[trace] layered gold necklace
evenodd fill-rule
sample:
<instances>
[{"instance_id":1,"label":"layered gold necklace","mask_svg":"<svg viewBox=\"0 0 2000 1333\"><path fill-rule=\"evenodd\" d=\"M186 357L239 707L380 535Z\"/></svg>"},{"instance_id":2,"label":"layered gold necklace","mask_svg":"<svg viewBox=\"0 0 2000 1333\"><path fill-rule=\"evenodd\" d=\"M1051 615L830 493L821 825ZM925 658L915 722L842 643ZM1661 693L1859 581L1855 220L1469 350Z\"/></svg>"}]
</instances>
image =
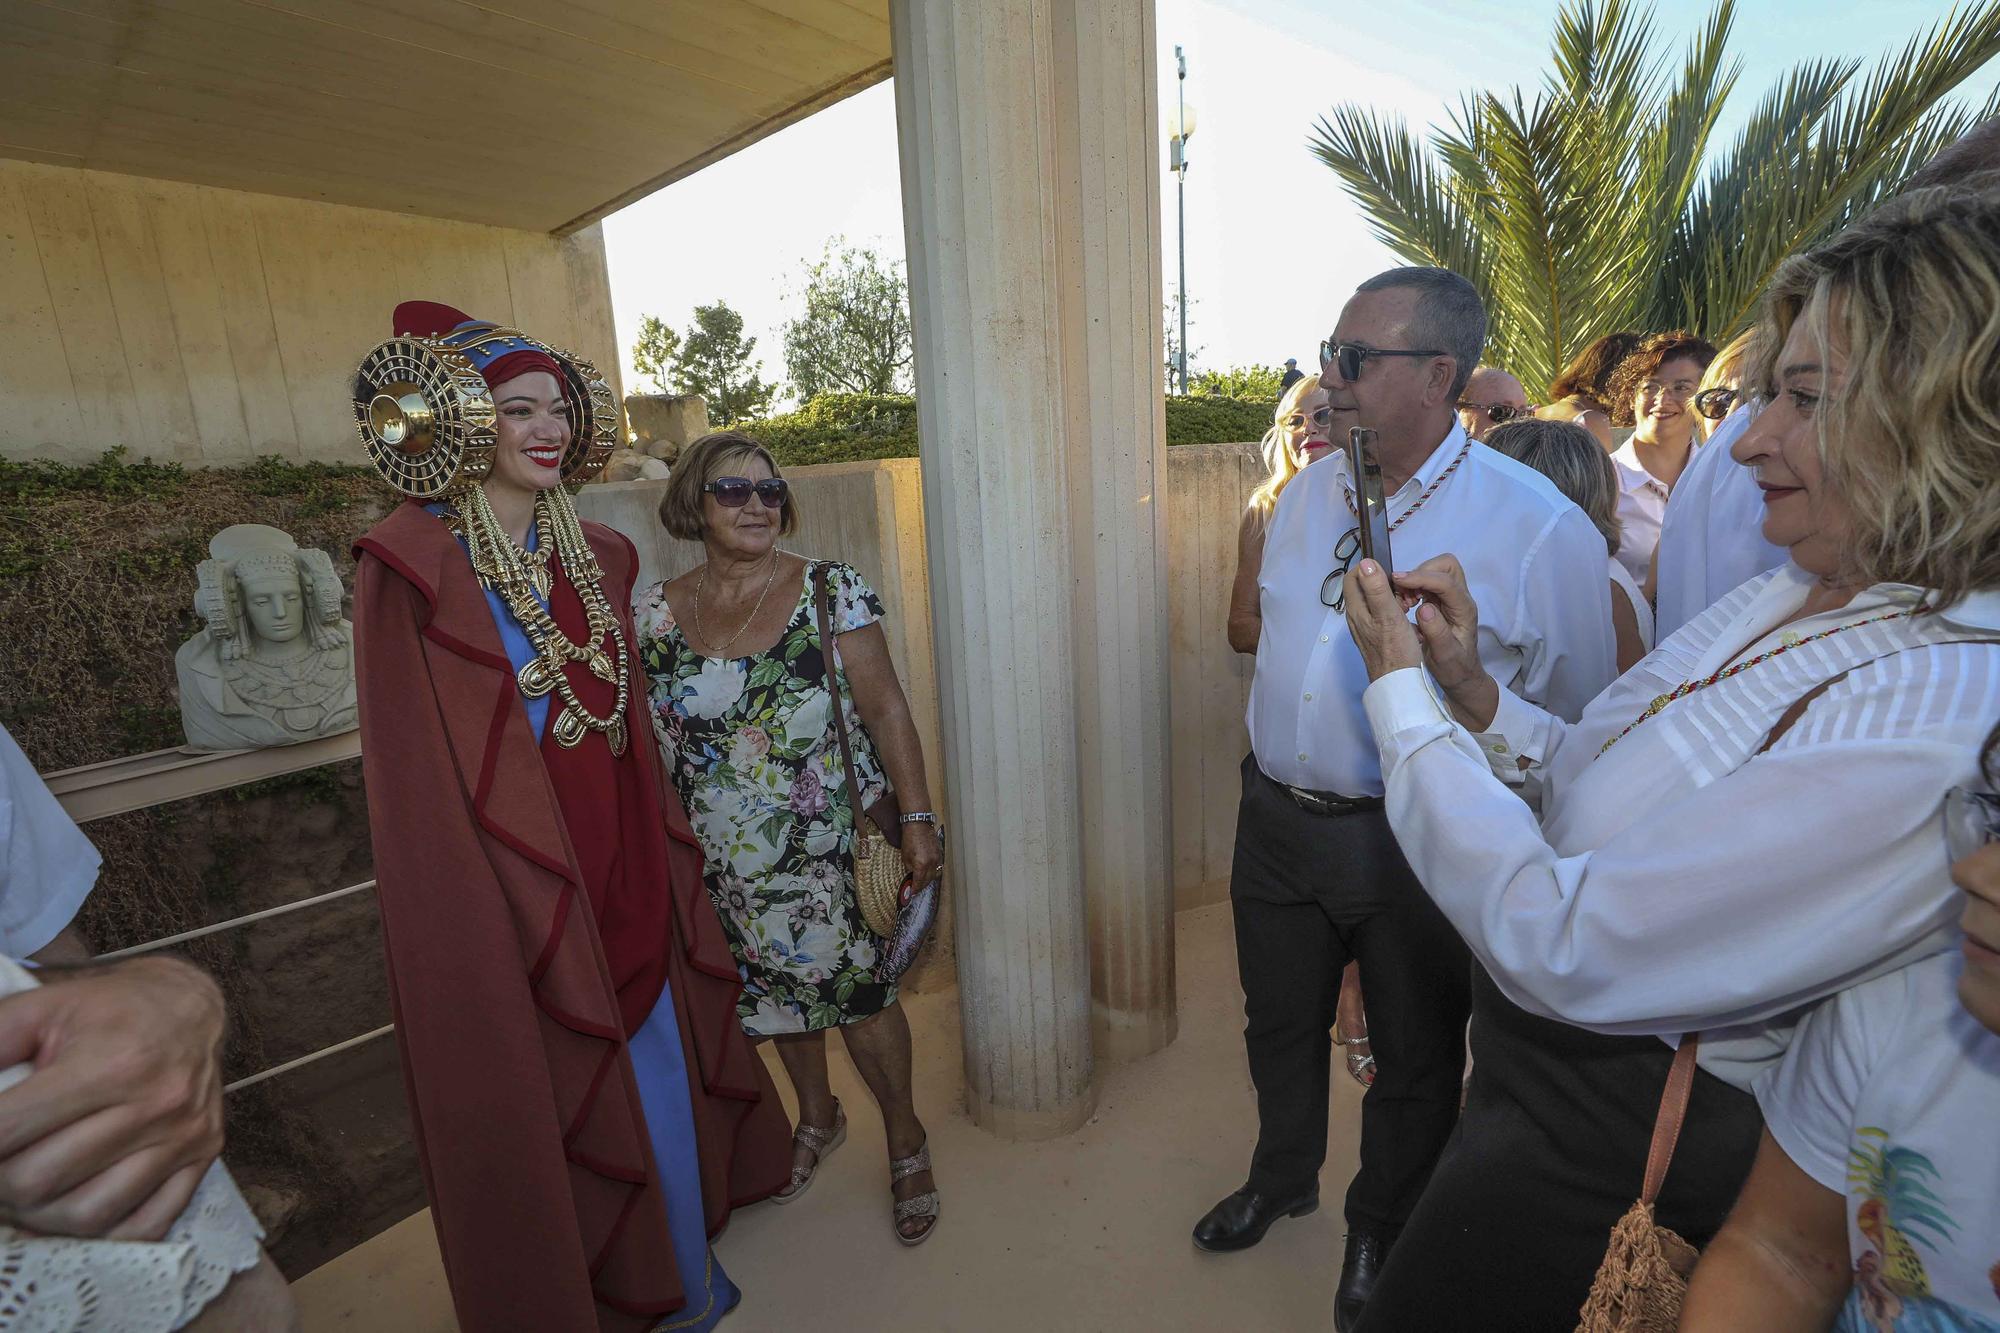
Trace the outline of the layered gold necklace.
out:
<instances>
[{"instance_id":1,"label":"layered gold necklace","mask_svg":"<svg viewBox=\"0 0 2000 1333\"><path fill-rule=\"evenodd\" d=\"M602 591L602 572L582 532L568 491L560 486L538 493L533 510L540 550L525 551L500 524L482 488L474 484L456 498L457 529L466 542L474 571L483 585L498 592L526 634L537 655L517 672L517 680L524 697L534 700L555 692L563 705L552 726L560 746L573 749L592 731L603 733L614 756L622 756L629 739L625 717L630 685L630 655L616 615ZM550 555L557 556L583 607L589 630L588 642L580 645L567 638L543 604L551 589ZM617 686L616 704L608 717L593 714L576 695L563 669L570 662L582 663L599 679Z\"/></svg>"}]
</instances>

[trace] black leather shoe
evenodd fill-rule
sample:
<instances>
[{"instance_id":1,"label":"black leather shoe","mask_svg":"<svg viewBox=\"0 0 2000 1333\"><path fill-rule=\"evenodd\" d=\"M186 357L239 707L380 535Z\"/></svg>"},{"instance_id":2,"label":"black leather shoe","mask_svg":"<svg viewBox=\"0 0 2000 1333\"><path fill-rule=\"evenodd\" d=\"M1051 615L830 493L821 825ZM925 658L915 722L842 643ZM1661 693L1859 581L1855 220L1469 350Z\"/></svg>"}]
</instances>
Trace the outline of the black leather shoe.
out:
<instances>
[{"instance_id":1,"label":"black leather shoe","mask_svg":"<svg viewBox=\"0 0 2000 1333\"><path fill-rule=\"evenodd\" d=\"M1362 1315L1394 1240L1394 1232L1354 1230L1347 1235L1341 1276L1335 1300L1334 1321L1336 1333L1350 1333L1359 1325Z\"/></svg>"},{"instance_id":2,"label":"black leather shoe","mask_svg":"<svg viewBox=\"0 0 2000 1333\"><path fill-rule=\"evenodd\" d=\"M1215 1205L1194 1228L1193 1241L1198 1248L1214 1252L1236 1251L1256 1245L1275 1221L1283 1217L1300 1217L1314 1212L1320 1203L1316 1186L1297 1196L1281 1200L1259 1194L1246 1186Z\"/></svg>"}]
</instances>

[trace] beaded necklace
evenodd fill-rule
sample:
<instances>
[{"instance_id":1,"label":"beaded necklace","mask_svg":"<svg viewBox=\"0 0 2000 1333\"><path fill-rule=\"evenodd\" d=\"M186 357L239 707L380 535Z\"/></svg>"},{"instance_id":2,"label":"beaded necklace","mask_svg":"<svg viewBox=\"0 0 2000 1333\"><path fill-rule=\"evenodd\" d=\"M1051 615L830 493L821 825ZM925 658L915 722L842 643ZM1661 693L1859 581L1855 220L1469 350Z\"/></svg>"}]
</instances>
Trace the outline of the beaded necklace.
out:
<instances>
[{"instance_id":1,"label":"beaded necklace","mask_svg":"<svg viewBox=\"0 0 2000 1333\"><path fill-rule=\"evenodd\" d=\"M1662 711L1673 702L1798 647L1821 640L1845 631L1913 615L1913 609L1893 612L1830 628L1802 638L1788 638L1775 648L1718 671L1703 679L1687 681L1668 693L1656 696L1635 720L1605 742L1598 752L1600 756L1649 718Z\"/></svg>"},{"instance_id":2,"label":"beaded necklace","mask_svg":"<svg viewBox=\"0 0 2000 1333\"><path fill-rule=\"evenodd\" d=\"M1388 530L1392 533L1402 526L1441 486L1468 456L1472 443L1469 439L1446 468L1425 489L1402 515L1392 520ZM1352 491L1344 488L1344 497L1351 513L1358 518Z\"/></svg>"},{"instance_id":3,"label":"beaded necklace","mask_svg":"<svg viewBox=\"0 0 2000 1333\"><path fill-rule=\"evenodd\" d=\"M536 699L555 692L562 706L553 723L554 737L564 749L577 747L591 731L603 734L614 756L622 756L629 741L624 714L629 697L629 653L615 614L602 588L603 574L585 538L566 489L559 487L537 494L534 512L542 553L555 552L585 611L589 639L581 645L571 641L536 597L538 571L547 580L547 556L537 565L503 528L479 485L467 487L455 500L454 513L480 583L498 592L525 632L537 655L517 672L517 683L525 698ZM597 678L616 687L616 701L610 714L599 718L581 702L563 671L568 662L580 662Z\"/></svg>"}]
</instances>

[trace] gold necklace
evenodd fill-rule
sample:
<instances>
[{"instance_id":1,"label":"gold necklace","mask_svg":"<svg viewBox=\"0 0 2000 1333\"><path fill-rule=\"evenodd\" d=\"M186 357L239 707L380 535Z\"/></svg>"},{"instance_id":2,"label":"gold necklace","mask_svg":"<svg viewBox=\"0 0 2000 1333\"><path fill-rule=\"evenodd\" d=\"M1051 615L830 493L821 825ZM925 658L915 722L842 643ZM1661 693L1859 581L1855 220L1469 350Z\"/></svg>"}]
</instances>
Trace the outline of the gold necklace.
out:
<instances>
[{"instance_id":1,"label":"gold necklace","mask_svg":"<svg viewBox=\"0 0 2000 1333\"><path fill-rule=\"evenodd\" d=\"M728 660L730 648L739 640L756 618L775 581L779 553L774 547L770 572L764 587L751 612L735 634L726 643L718 644L710 636L703 623L701 613L701 602L705 586L706 564L698 578L694 601L694 618L697 631L704 642L717 647L717 658Z\"/></svg>"},{"instance_id":2,"label":"gold necklace","mask_svg":"<svg viewBox=\"0 0 2000 1333\"><path fill-rule=\"evenodd\" d=\"M555 691L563 705L552 726L562 748L574 748L592 731L603 733L614 756L622 756L629 739L625 717L630 685L630 655L616 616L603 592L601 568L583 535L567 490L559 486L536 495L535 522L541 551L526 552L501 526L482 488L474 484L457 497L455 508L474 570L483 585L498 592L527 635L537 655L517 672L517 682L525 698L538 699ZM579 646L566 636L543 605L549 587L551 554L558 555L584 610L589 631L588 642ZM608 717L595 715L579 700L563 669L569 661L582 663L599 679L617 686L616 704Z\"/></svg>"}]
</instances>

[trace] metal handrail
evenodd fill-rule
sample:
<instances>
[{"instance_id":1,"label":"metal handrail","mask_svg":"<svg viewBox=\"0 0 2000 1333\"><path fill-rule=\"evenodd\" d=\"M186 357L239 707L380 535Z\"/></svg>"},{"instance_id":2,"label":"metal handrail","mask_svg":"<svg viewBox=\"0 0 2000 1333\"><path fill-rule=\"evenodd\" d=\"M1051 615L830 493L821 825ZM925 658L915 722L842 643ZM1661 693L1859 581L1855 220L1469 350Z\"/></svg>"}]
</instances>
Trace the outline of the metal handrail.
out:
<instances>
[{"instance_id":1,"label":"metal handrail","mask_svg":"<svg viewBox=\"0 0 2000 1333\"><path fill-rule=\"evenodd\" d=\"M97 961L107 962L140 955L214 934L246 924L278 916L375 888L377 881L372 879L351 886L223 921L97 956Z\"/></svg>"}]
</instances>

